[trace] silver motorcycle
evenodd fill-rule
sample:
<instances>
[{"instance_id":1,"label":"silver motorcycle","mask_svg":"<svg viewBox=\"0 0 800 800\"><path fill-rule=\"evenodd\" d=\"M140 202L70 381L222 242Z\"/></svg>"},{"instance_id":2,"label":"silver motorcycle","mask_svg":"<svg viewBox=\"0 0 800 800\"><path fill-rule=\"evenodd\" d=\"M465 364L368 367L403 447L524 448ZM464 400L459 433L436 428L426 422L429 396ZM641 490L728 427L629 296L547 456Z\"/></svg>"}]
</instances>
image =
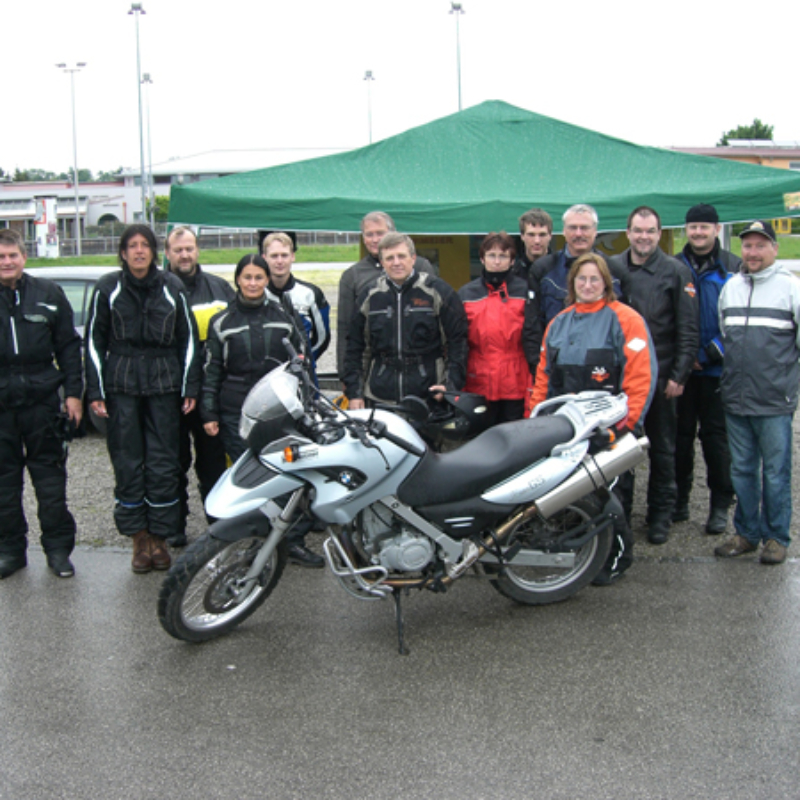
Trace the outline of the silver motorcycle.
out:
<instances>
[{"instance_id":1,"label":"silver motorcycle","mask_svg":"<svg viewBox=\"0 0 800 800\"><path fill-rule=\"evenodd\" d=\"M324 552L329 569L349 595L366 601L393 597L400 652L405 652L401 597L411 589L443 591L468 571L486 577L495 589L518 603L536 605L564 600L589 584L603 567L611 547L613 523L624 514L610 487L618 476L644 460L649 440L630 433L618 434L616 426L627 417L627 397L597 391L559 397L539 405L530 419L494 426L452 452L433 453L413 426L428 410L421 402L409 397L399 407L343 412L313 388L299 357L266 375L250 392L243 407L239 431L249 450L224 474L207 498L206 511L218 520L175 561L160 590L157 613L164 629L175 638L193 642L205 641L232 630L265 602L279 581L287 561L287 537L294 531L325 528Z\"/></svg>"}]
</instances>

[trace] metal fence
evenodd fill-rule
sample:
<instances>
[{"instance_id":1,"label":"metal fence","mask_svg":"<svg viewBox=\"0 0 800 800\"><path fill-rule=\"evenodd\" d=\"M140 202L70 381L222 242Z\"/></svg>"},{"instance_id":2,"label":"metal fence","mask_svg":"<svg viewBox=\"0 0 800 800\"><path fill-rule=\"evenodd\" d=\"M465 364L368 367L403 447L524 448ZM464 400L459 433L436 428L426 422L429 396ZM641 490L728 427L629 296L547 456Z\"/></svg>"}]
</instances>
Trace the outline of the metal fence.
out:
<instances>
[{"instance_id":1,"label":"metal fence","mask_svg":"<svg viewBox=\"0 0 800 800\"><path fill-rule=\"evenodd\" d=\"M204 228L199 240L200 249L250 249L255 252L258 247L258 232L251 230L216 229L212 231ZM358 243L360 238L359 233L349 232L340 233L323 231L297 232L298 246L309 245L345 245ZM83 255L116 255L119 244L119 236L98 236L81 238L81 250ZM62 238L60 242L61 257L71 257L76 255L76 239ZM159 250L163 253L167 224L156 224L155 229L159 245ZM35 241L30 241L26 243L30 255L35 256L37 250Z\"/></svg>"}]
</instances>

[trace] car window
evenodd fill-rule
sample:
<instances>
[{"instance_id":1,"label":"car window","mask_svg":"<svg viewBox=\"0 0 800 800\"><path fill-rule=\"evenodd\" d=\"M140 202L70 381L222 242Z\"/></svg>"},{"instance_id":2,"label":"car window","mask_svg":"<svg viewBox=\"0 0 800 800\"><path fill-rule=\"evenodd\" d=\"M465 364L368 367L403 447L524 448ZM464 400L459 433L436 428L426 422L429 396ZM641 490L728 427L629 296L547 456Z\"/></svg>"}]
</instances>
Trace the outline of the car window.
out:
<instances>
[{"instance_id":1,"label":"car window","mask_svg":"<svg viewBox=\"0 0 800 800\"><path fill-rule=\"evenodd\" d=\"M76 327L84 326L86 313L87 297L89 291L93 283L85 280L69 279L58 279L56 282L62 287L73 309L74 317L74 323Z\"/></svg>"}]
</instances>

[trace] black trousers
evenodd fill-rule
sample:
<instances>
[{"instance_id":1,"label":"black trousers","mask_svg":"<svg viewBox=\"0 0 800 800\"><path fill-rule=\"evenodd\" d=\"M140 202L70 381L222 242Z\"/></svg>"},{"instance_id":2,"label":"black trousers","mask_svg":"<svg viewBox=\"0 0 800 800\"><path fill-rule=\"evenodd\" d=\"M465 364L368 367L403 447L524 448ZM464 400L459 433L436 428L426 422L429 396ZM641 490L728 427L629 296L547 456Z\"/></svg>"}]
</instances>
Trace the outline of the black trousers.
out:
<instances>
[{"instance_id":1,"label":"black trousers","mask_svg":"<svg viewBox=\"0 0 800 800\"><path fill-rule=\"evenodd\" d=\"M649 457L650 467L647 497L648 515L650 519L660 516L670 516L674 507L677 495L677 488L675 476L675 453L677 429L677 406L676 399L667 399L664 394L665 384L660 381L644 422L644 428L650 442ZM618 490L626 516L629 520L633 502L635 477L632 471L620 476Z\"/></svg>"},{"instance_id":2,"label":"black trousers","mask_svg":"<svg viewBox=\"0 0 800 800\"><path fill-rule=\"evenodd\" d=\"M504 422L521 420L524 416L525 407L525 401L523 397L522 399L511 399L492 401L487 402L487 428Z\"/></svg>"},{"instance_id":3,"label":"black trousers","mask_svg":"<svg viewBox=\"0 0 800 800\"><path fill-rule=\"evenodd\" d=\"M726 428L725 415L720 392L720 378L696 375L689 378L683 394L678 400L677 438L675 458L678 502L688 502L692 488L694 475L695 437L698 432L707 469L707 484L710 491L710 503L712 507L730 508L734 499L734 492L731 480L731 459Z\"/></svg>"},{"instance_id":4,"label":"black trousers","mask_svg":"<svg viewBox=\"0 0 800 800\"><path fill-rule=\"evenodd\" d=\"M18 409L0 410L0 555L22 555L26 551L28 526L22 506L23 484L23 470L27 467L37 498L42 547L47 552L61 551L72 552L75 541L75 523L66 503L66 472L67 446L58 426L60 405L58 397L55 393L48 400Z\"/></svg>"},{"instance_id":5,"label":"black trousers","mask_svg":"<svg viewBox=\"0 0 800 800\"><path fill-rule=\"evenodd\" d=\"M181 470L179 453L180 395L176 392L161 395L137 396L122 394L111 394L106 401L108 413L107 444L115 475L115 489L116 501L114 516L118 530L122 535L132 536L142 529L162 538L173 538L181 527L180 479Z\"/></svg>"},{"instance_id":6,"label":"black trousers","mask_svg":"<svg viewBox=\"0 0 800 800\"><path fill-rule=\"evenodd\" d=\"M180 533L185 533L186 523L189 511L188 506L188 490L189 478L188 474L192 464L192 441L194 445L194 465L200 495L203 502L215 484L227 467L225 448L222 439L219 435L212 437L205 432L197 407L189 415L180 414L180 463L181 467L180 484L182 529Z\"/></svg>"}]
</instances>

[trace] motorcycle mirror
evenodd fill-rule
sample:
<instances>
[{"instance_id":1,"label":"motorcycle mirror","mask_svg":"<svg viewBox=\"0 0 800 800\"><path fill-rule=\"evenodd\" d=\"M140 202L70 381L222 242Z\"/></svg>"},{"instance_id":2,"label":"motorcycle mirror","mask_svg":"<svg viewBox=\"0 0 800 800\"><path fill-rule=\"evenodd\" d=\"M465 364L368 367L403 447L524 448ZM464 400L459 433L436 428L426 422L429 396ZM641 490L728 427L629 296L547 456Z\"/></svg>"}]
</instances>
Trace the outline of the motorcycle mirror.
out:
<instances>
[{"instance_id":1,"label":"motorcycle mirror","mask_svg":"<svg viewBox=\"0 0 800 800\"><path fill-rule=\"evenodd\" d=\"M430 412L426 402L417 396L405 396L399 404L399 410L411 420L419 422L423 422L427 420Z\"/></svg>"}]
</instances>

